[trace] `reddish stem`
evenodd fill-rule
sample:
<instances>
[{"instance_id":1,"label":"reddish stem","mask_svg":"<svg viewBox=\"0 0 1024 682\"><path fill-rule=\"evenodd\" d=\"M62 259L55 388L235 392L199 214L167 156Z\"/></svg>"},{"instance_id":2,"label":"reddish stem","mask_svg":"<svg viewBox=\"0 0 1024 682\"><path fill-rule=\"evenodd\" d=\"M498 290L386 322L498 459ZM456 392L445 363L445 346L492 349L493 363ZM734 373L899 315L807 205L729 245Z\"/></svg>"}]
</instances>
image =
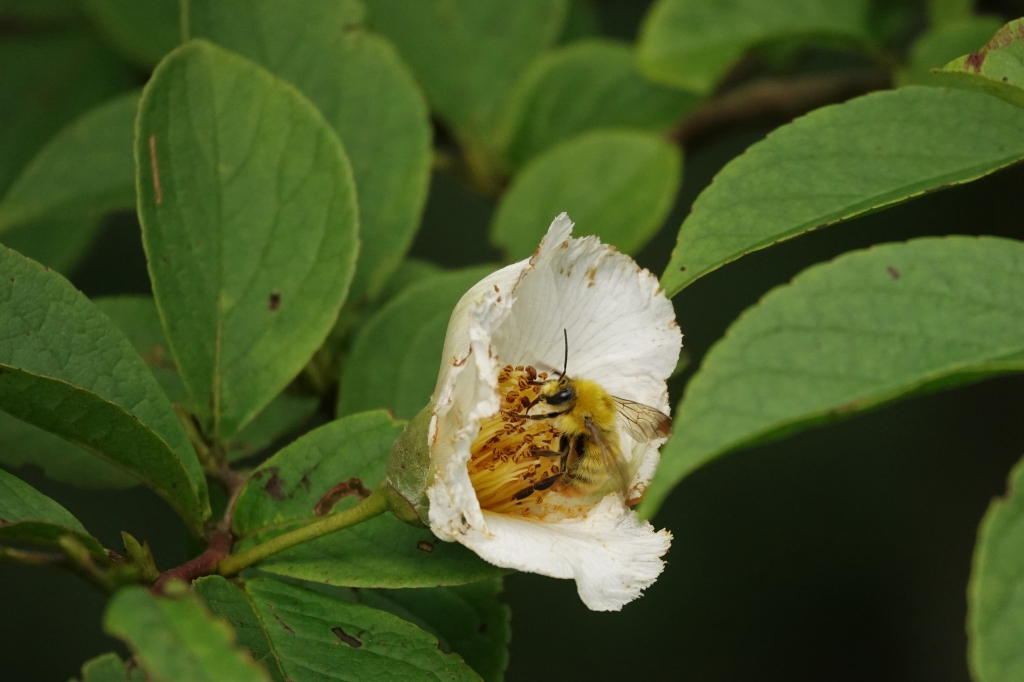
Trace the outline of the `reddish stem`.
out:
<instances>
[{"instance_id":1,"label":"reddish stem","mask_svg":"<svg viewBox=\"0 0 1024 682\"><path fill-rule=\"evenodd\" d=\"M195 579L215 572L216 567L221 560L230 554L232 543L232 538L229 532L217 530L210 537L208 548L197 557L173 569L163 572L154 584L152 590L157 593L162 593L165 585L169 580L176 579L189 583Z\"/></svg>"}]
</instances>

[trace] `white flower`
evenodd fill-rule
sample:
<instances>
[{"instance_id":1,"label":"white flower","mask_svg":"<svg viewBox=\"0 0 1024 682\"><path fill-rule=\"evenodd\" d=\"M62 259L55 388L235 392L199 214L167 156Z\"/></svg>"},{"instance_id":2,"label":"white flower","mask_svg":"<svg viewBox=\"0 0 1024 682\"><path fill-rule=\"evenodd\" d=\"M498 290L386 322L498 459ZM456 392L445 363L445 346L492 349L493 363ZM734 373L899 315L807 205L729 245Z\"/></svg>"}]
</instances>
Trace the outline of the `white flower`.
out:
<instances>
[{"instance_id":1,"label":"white flower","mask_svg":"<svg viewBox=\"0 0 1024 682\"><path fill-rule=\"evenodd\" d=\"M656 277L595 237L571 239L572 223L564 213L556 218L534 256L489 275L465 294L451 315L427 438L435 477L428 490L430 529L443 540L458 541L494 565L561 578L575 578L581 600L592 610L619 610L659 576L672 536L640 519L607 484L587 496L553 487L522 498L513 494L544 478L544 469L557 471L558 457L507 457L524 443L557 449L558 432L552 429L552 420L516 420L499 408L503 401L519 401L521 391L535 397L539 389L524 383L532 371L560 373L568 338L568 376L595 381L611 395L669 412L666 382L677 362L682 340L672 306L661 291ZM630 502L638 500L654 475L663 438L639 444L620 428L621 455L628 463Z\"/></svg>"}]
</instances>

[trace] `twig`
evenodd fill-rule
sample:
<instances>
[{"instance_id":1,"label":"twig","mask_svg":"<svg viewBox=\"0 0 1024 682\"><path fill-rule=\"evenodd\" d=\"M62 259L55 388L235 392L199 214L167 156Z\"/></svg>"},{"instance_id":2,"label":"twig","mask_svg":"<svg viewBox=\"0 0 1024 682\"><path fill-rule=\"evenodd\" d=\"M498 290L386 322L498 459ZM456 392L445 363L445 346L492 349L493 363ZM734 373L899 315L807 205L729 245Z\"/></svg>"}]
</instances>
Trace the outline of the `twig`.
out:
<instances>
[{"instance_id":1,"label":"twig","mask_svg":"<svg viewBox=\"0 0 1024 682\"><path fill-rule=\"evenodd\" d=\"M772 122L787 121L824 105L841 102L861 94L891 87L891 77L879 71L870 69L825 74L763 80L736 87L706 101L690 113L669 135L673 140L687 148L726 129L765 121Z\"/></svg>"},{"instance_id":2,"label":"twig","mask_svg":"<svg viewBox=\"0 0 1024 682\"><path fill-rule=\"evenodd\" d=\"M292 531L283 534L241 552L228 556L221 561L217 568L219 575L230 576L272 555L294 546L360 523L385 512L388 508L385 487L381 486L368 497L349 509L335 513Z\"/></svg>"},{"instance_id":3,"label":"twig","mask_svg":"<svg viewBox=\"0 0 1024 682\"><path fill-rule=\"evenodd\" d=\"M207 549L195 558L173 569L163 572L154 584L152 590L161 594L167 582L174 579L184 581L188 583L199 577L212 574L220 561L230 554L232 539L230 532L218 530L211 535Z\"/></svg>"}]
</instances>

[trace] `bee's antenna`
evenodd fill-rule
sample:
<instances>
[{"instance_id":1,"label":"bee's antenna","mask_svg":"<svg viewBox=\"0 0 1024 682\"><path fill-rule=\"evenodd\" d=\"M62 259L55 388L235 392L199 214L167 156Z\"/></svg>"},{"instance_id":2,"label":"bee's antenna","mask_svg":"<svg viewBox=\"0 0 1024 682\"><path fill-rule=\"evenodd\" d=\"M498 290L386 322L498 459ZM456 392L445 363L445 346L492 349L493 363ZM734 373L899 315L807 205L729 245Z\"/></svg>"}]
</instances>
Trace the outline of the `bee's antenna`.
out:
<instances>
[{"instance_id":1,"label":"bee's antenna","mask_svg":"<svg viewBox=\"0 0 1024 682\"><path fill-rule=\"evenodd\" d=\"M565 344L564 360L562 376L566 376L567 369L568 353L568 349L567 330L563 329L564 340Z\"/></svg>"}]
</instances>

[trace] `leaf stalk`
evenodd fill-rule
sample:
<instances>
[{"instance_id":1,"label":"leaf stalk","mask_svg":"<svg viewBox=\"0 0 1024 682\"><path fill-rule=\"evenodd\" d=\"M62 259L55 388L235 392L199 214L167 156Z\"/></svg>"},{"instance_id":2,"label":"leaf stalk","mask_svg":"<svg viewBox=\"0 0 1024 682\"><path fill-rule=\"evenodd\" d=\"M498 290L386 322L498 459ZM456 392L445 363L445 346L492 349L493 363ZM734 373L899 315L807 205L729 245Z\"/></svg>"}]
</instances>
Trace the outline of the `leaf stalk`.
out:
<instances>
[{"instance_id":1,"label":"leaf stalk","mask_svg":"<svg viewBox=\"0 0 1024 682\"><path fill-rule=\"evenodd\" d=\"M234 575L268 557L295 546L361 523L379 515L388 509L386 485L381 485L369 496L356 505L346 510L335 513L289 532L283 534L236 554L229 555L217 564L217 573L225 577Z\"/></svg>"}]
</instances>

